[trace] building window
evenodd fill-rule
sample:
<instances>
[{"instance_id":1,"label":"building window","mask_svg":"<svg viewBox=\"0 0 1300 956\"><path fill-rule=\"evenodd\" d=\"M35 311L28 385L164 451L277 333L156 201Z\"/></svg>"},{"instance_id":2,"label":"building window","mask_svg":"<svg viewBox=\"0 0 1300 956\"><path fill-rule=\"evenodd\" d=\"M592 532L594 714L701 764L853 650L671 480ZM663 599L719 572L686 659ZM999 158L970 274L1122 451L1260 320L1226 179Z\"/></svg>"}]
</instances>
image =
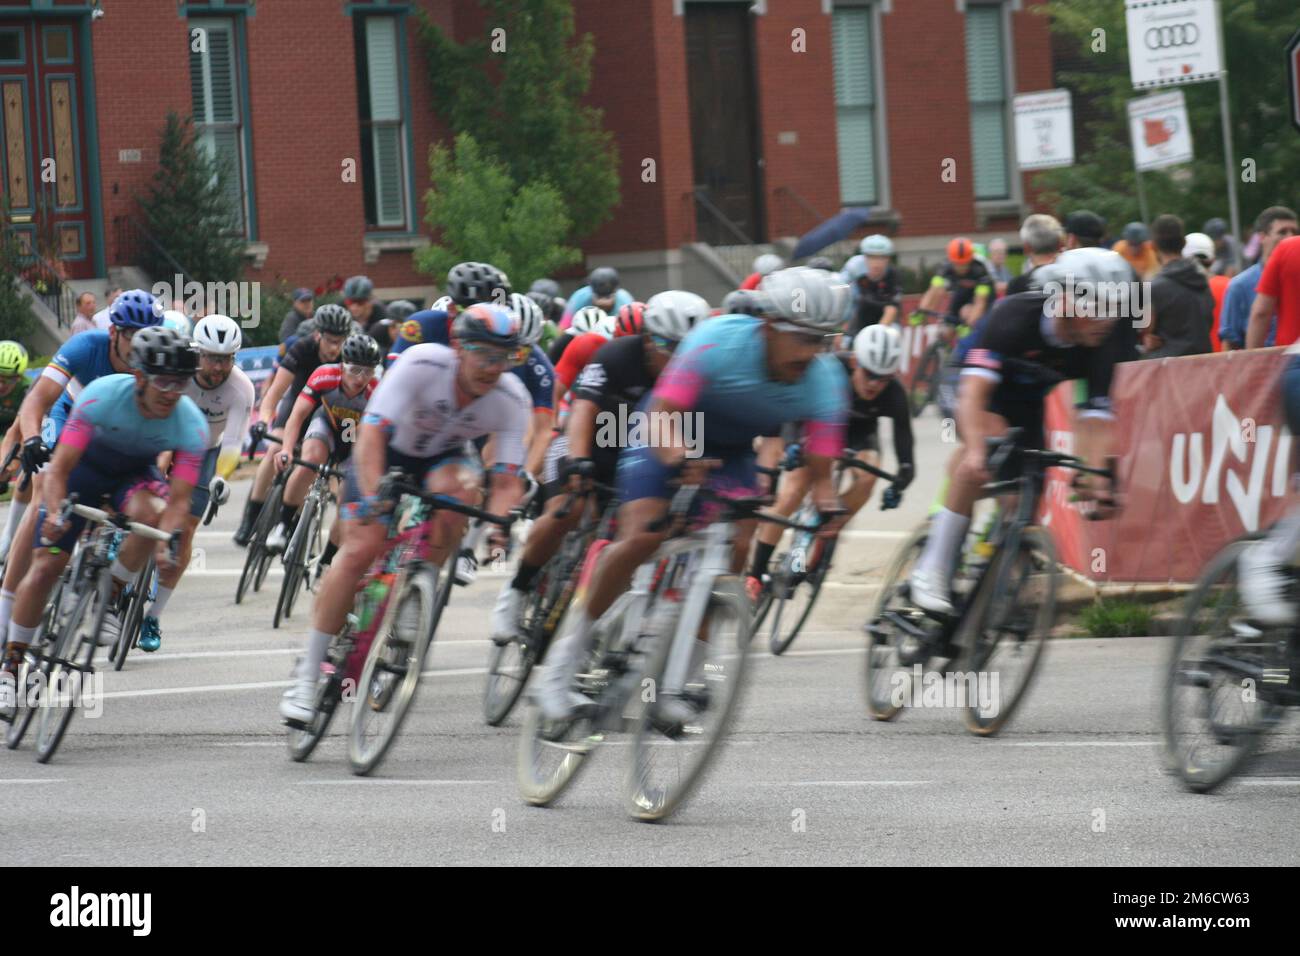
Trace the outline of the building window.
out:
<instances>
[{"instance_id":1,"label":"building window","mask_svg":"<svg viewBox=\"0 0 1300 956\"><path fill-rule=\"evenodd\" d=\"M877 97L875 70L873 9L869 6L836 6L832 19L834 84L837 116L837 138L841 201L843 205L875 205L880 198L877 139Z\"/></svg>"},{"instance_id":2,"label":"building window","mask_svg":"<svg viewBox=\"0 0 1300 956\"><path fill-rule=\"evenodd\" d=\"M971 4L966 9L967 84L970 112L974 190L976 200L1011 199L1011 182L1007 133L1006 37L1004 27L1004 12L1001 4Z\"/></svg>"},{"instance_id":3,"label":"building window","mask_svg":"<svg viewBox=\"0 0 1300 956\"><path fill-rule=\"evenodd\" d=\"M374 15L355 18L354 24L361 137L362 171L367 228L403 230L410 229L408 174L406 159L408 127L406 114L401 51L403 33L398 17L391 15Z\"/></svg>"},{"instance_id":4,"label":"building window","mask_svg":"<svg viewBox=\"0 0 1300 956\"><path fill-rule=\"evenodd\" d=\"M198 141L222 172L230 206L233 231L246 235L248 218L245 163L247 126L242 115L237 32L232 19L195 18L189 21L190 65L193 111Z\"/></svg>"}]
</instances>

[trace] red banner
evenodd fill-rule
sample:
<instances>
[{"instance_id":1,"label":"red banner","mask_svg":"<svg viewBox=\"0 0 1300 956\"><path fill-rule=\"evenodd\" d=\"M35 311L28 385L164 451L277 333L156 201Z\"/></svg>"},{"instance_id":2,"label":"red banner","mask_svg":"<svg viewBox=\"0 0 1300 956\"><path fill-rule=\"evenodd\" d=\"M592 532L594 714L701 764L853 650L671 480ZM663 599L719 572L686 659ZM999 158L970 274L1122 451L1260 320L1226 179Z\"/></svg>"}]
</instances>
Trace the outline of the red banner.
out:
<instances>
[{"instance_id":1,"label":"red banner","mask_svg":"<svg viewBox=\"0 0 1300 956\"><path fill-rule=\"evenodd\" d=\"M1192 582L1220 547L1245 532L1264 528L1280 518L1296 500L1290 483L1292 435L1285 426L1278 378L1288 359L1280 348L1126 363L1117 367L1112 392L1119 427L1120 483L1125 508L1116 519L1102 522L1084 521L1069 499L1069 473L1060 468L1050 474L1040 518L1053 535L1062 562L1097 582ZM1066 383L1050 395L1047 411L1048 446L1060 451L1073 451L1072 386Z\"/></svg>"}]
</instances>

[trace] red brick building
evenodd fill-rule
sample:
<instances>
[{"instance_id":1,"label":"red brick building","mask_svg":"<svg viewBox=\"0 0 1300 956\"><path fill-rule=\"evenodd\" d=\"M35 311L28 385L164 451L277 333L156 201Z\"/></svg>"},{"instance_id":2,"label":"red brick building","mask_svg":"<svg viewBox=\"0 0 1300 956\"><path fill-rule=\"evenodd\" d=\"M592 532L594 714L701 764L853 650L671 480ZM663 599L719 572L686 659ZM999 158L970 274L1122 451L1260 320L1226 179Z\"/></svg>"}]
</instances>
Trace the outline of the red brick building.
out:
<instances>
[{"instance_id":1,"label":"red brick building","mask_svg":"<svg viewBox=\"0 0 1300 956\"><path fill-rule=\"evenodd\" d=\"M1014 169L1009 132L1011 96L1053 85L1047 19L1034 12L1045 0L575 0L578 29L597 38L592 97L618 142L622 197L613 218L584 244L587 255L620 266L634 292L683 283L725 288L720 267L742 268L756 245L798 235L845 205L871 206L881 229L894 233L903 253L935 250L953 233L1010 234L1029 207L1030 183ZM239 172L231 198L247 239L248 278L316 286L334 274L368 273L385 296L428 297L432 283L413 269L411 253L422 241L428 146L449 134L435 113L412 20L418 7L459 37L485 28L475 0L207 0L0 0L0 93L3 97L3 181L17 231L53 244L73 278L103 284L112 269L133 265L135 201L156 169L160 131L169 110L194 116L205 144ZM719 258L701 244L736 248Z\"/></svg>"}]
</instances>

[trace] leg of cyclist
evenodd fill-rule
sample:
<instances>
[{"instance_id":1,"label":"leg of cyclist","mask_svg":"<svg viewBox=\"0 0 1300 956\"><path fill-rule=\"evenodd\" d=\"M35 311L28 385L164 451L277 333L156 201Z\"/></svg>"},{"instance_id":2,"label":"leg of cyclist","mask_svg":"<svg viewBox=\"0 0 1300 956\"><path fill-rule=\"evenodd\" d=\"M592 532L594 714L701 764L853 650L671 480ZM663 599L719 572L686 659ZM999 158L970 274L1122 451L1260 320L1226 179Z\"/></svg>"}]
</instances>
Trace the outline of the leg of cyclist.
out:
<instances>
[{"instance_id":1,"label":"leg of cyclist","mask_svg":"<svg viewBox=\"0 0 1300 956\"><path fill-rule=\"evenodd\" d=\"M19 488L15 477L11 485L14 489L6 519L3 534L0 538L0 562L5 561L9 553L16 532L32 499L33 489L33 484L28 482L26 488Z\"/></svg>"},{"instance_id":2,"label":"leg of cyclist","mask_svg":"<svg viewBox=\"0 0 1300 956\"><path fill-rule=\"evenodd\" d=\"M33 558L40 507L29 508L18 522L14 540L19 544L11 548L4 570L3 580L0 584L0 634L7 634L18 589L29 569ZM42 476L38 475L30 483L35 501L40 503L39 484Z\"/></svg>"},{"instance_id":3,"label":"leg of cyclist","mask_svg":"<svg viewBox=\"0 0 1300 956\"><path fill-rule=\"evenodd\" d=\"M746 589L751 601L758 601L773 553L785 530L781 525L765 521L757 530L753 558L746 581ZM778 486L777 500L771 510L785 517L793 515L803 502L811 484L811 471L805 466L784 474Z\"/></svg>"},{"instance_id":4,"label":"leg of cyclist","mask_svg":"<svg viewBox=\"0 0 1300 956\"><path fill-rule=\"evenodd\" d=\"M316 472L304 466L295 467L285 485L280 515L277 525L268 536L267 545L269 550L283 552L294 530L299 511L316 476ZM329 461L334 449L333 436L328 425L319 430L314 420L302 443L300 458L313 464L320 465Z\"/></svg>"},{"instance_id":5,"label":"leg of cyclist","mask_svg":"<svg viewBox=\"0 0 1300 956\"><path fill-rule=\"evenodd\" d=\"M543 513L532 523L515 576L500 590L493 609L490 630L490 638L507 640L517 635L519 613L525 598L541 569L554 555L568 533L579 526L585 510L585 501L571 500L568 494L569 487L556 482L546 489L546 502ZM559 512L567 505L569 510L565 517L560 517ZM575 491L580 484L575 475L573 483Z\"/></svg>"}]
</instances>

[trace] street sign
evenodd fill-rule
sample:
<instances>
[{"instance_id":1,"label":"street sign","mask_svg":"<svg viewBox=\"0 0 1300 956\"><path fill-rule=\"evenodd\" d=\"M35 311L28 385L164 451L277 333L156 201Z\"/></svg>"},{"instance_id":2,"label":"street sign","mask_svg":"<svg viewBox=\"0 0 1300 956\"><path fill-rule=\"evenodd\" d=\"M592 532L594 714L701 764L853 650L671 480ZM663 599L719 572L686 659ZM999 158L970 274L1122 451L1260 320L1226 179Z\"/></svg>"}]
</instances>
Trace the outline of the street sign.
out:
<instances>
[{"instance_id":1,"label":"street sign","mask_svg":"<svg viewBox=\"0 0 1300 956\"><path fill-rule=\"evenodd\" d=\"M1131 79L1135 89L1198 82L1218 78L1223 72L1219 39L1216 0L1126 0L1126 17Z\"/></svg>"},{"instance_id":2,"label":"street sign","mask_svg":"<svg viewBox=\"0 0 1300 956\"><path fill-rule=\"evenodd\" d=\"M1015 137L1018 167L1023 170L1035 170L1074 165L1073 123L1070 91L1064 89L1045 91L1014 96Z\"/></svg>"},{"instance_id":3,"label":"street sign","mask_svg":"<svg viewBox=\"0 0 1300 956\"><path fill-rule=\"evenodd\" d=\"M1287 45L1287 65L1288 87L1291 109L1291 120L1296 129L1300 131L1300 31L1296 32Z\"/></svg>"},{"instance_id":4,"label":"street sign","mask_svg":"<svg viewBox=\"0 0 1300 956\"><path fill-rule=\"evenodd\" d=\"M1182 89L1134 99L1128 102L1129 123L1134 153L1135 168L1140 171L1162 168L1191 161L1193 157L1191 134L1187 114L1184 94Z\"/></svg>"}]
</instances>

